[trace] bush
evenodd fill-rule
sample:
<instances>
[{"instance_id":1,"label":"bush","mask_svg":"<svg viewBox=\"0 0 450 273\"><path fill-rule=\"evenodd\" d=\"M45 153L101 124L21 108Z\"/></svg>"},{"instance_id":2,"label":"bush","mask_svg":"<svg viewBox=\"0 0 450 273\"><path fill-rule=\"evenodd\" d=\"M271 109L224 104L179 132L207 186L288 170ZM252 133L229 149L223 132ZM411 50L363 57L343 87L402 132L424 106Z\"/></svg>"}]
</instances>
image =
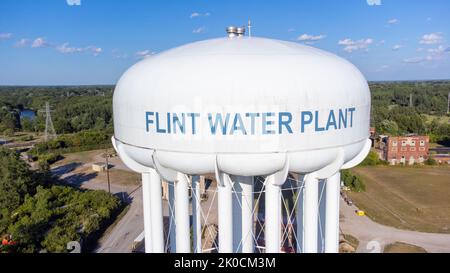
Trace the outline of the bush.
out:
<instances>
[{"instance_id":1,"label":"bush","mask_svg":"<svg viewBox=\"0 0 450 273\"><path fill-rule=\"evenodd\" d=\"M342 170L341 173L341 179L344 183L345 186L349 187L352 191L357 192L364 192L365 190L365 185L362 178L358 175L353 174L350 170Z\"/></svg>"},{"instance_id":2,"label":"bush","mask_svg":"<svg viewBox=\"0 0 450 273\"><path fill-rule=\"evenodd\" d=\"M30 141L34 140L33 136L29 135L27 135L20 137L19 140L22 141Z\"/></svg>"},{"instance_id":3,"label":"bush","mask_svg":"<svg viewBox=\"0 0 450 273\"><path fill-rule=\"evenodd\" d=\"M424 162L427 166L428 165L433 166L438 164L436 160L430 157Z\"/></svg>"},{"instance_id":4,"label":"bush","mask_svg":"<svg viewBox=\"0 0 450 273\"><path fill-rule=\"evenodd\" d=\"M61 154L57 153L46 153L48 154L43 154L39 156L39 160L38 161L39 165L52 164L63 158L62 157Z\"/></svg>"},{"instance_id":5,"label":"bush","mask_svg":"<svg viewBox=\"0 0 450 273\"><path fill-rule=\"evenodd\" d=\"M369 166L384 165L388 165L388 162L380 159L378 153L372 150L371 150L367 156L360 164L360 166Z\"/></svg>"}]
</instances>

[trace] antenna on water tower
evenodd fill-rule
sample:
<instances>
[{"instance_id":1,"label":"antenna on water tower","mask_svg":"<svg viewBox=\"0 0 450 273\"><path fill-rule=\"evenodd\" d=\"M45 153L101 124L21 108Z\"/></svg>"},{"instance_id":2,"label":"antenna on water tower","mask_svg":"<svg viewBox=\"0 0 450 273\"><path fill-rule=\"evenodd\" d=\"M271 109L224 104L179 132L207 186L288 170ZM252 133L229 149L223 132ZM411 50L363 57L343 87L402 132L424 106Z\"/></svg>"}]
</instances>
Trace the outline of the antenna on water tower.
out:
<instances>
[{"instance_id":1,"label":"antenna on water tower","mask_svg":"<svg viewBox=\"0 0 450 273\"><path fill-rule=\"evenodd\" d=\"M248 23L248 36L251 37L252 35L251 31L252 25L251 26L251 21L249 18ZM450 94L449 95L450 97Z\"/></svg>"}]
</instances>

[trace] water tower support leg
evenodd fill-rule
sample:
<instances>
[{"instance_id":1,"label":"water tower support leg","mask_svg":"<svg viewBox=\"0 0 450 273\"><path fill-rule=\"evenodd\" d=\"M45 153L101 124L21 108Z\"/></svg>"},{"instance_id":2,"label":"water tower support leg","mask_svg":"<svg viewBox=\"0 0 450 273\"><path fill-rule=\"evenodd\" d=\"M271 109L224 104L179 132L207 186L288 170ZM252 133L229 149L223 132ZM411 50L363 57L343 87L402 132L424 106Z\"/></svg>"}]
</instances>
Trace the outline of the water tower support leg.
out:
<instances>
[{"instance_id":1,"label":"water tower support leg","mask_svg":"<svg viewBox=\"0 0 450 273\"><path fill-rule=\"evenodd\" d=\"M304 176L299 175L297 179L298 183L299 183L298 188L297 194L298 194L296 218L297 223L297 253L302 253L303 251L303 245L304 237L303 239L304 231L304 205L303 207L304 201Z\"/></svg>"},{"instance_id":2,"label":"water tower support leg","mask_svg":"<svg viewBox=\"0 0 450 273\"><path fill-rule=\"evenodd\" d=\"M304 228L303 245L303 249L304 253L317 253L318 245L318 180L314 174L310 174L305 176L304 213Z\"/></svg>"},{"instance_id":3,"label":"water tower support leg","mask_svg":"<svg viewBox=\"0 0 450 273\"><path fill-rule=\"evenodd\" d=\"M142 173L142 182L143 204L143 209L144 227L145 249L145 253L152 253L152 237L151 216L151 207L150 200L151 196L150 187L151 182L150 173Z\"/></svg>"},{"instance_id":4,"label":"water tower support leg","mask_svg":"<svg viewBox=\"0 0 450 273\"><path fill-rule=\"evenodd\" d=\"M266 253L279 253L280 251L281 220L281 186L274 184L274 180L273 176L269 176L266 180L265 185L265 239Z\"/></svg>"},{"instance_id":5,"label":"water tower support leg","mask_svg":"<svg viewBox=\"0 0 450 273\"><path fill-rule=\"evenodd\" d=\"M200 176L192 176L192 188L193 192L191 200L192 200L192 204L193 226L193 231L194 253L202 253L202 244L201 237L202 239L201 214L201 205L200 180Z\"/></svg>"},{"instance_id":6,"label":"water tower support leg","mask_svg":"<svg viewBox=\"0 0 450 273\"><path fill-rule=\"evenodd\" d=\"M162 188L161 179L158 173L153 169L151 169L149 175L150 184L149 182L150 194L151 225L152 237L152 253L164 253L164 231L163 224L162 201Z\"/></svg>"},{"instance_id":7,"label":"water tower support leg","mask_svg":"<svg viewBox=\"0 0 450 273\"><path fill-rule=\"evenodd\" d=\"M175 187L174 182L167 182L168 186L168 191L169 199L168 197L169 203L169 225L170 227L169 232L169 236L170 250L171 254L176 252L176 231L175 212Z\"/></svg>"},{"instance_id":8,"label":"water tower support leg","mask_svg":"<svg viewBox=\"0 0 450 273\"><path fill-rule=\"evenodd\" d=\"M325 236L325 253L338 253L339 239L339 207L340 185L340 172L338 172L326 180L326 203Z\"/></svg>"},{"instance_id":9,"label":"water tower support leg","mask_svg":"<svg viewBox=\"0 0 450 273\"><path fill-rule=\"evenodd\" d=\"M253 253L254 249L253 212L253 176L232 176L234 188L236 192L233 196L233 214L235 222L233 224L233 247L235 252L246 253Z\"/></svg>"},{"instance_id":10,"label":"water tower support leg","mask_svg":"<svg viewBox=\"0 0 450 273\"><path fill-rule=\"evenodd\" d=\"M218 180L218 210L219 242L219 253L233 253L233 221L232 210L232 190L231 181L228 175L224 174L220 177L223 177L222 182L222 186Z\"/></svg>"},{"instance_id":11,"label":"water tower support leg","mask_svg":"<svg viewBox=\"0 0 450 273\"><path fill-rule=\"evenodd\" d=\"M188 179L187 175L179 173L178 176L178 181L175 182L175 204L176 238L176 253L190 253L190 221L189 205L188 184Z\"/></svg>"},{"instance_id":12,"label":"water tower support leg","mask_svg":"<svg viewBox=\"0 0 450 273\"><path fill-rule=\"evenodd\" d=\"M254 235L253 226L254 222L253 217L253 187L254 177L240 177L242 178L240 182L242 190L242 204L241 202L242 208L242 253L254 253Z\"/></svg>"}]
</instances>

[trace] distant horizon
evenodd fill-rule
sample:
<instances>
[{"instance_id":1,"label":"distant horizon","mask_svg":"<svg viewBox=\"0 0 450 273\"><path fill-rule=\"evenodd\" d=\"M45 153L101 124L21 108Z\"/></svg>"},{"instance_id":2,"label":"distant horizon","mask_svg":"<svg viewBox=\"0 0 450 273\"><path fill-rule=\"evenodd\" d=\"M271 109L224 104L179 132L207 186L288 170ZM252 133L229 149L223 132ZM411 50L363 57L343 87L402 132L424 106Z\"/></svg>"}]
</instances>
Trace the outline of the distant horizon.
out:
<instances>
[{"instance_id":1,"label":"distant horizon","mask_svg":"<svg viewBox=\"0 0 450 273\"><path fill-rule=\"evenodd\" d=\"M105 86L115 86L117 83L113 84L62 84L56 84L30 85L6 85L0 84L0 88L5 87L84 87ZM401 82L405 83L412 82L444 82L449 81L450 83L450 78L446 79L429 79L407 80L370 80L366 81L370 84L373 83L390 83Z\"/></svg>"},{"instance_id":2,"label":"distant horizon","mask_svg":"<svg viewBox=\"0 0 450 273\"><path fill-rule=\"evenodd\" d=\"M357 67L370 82L396 81L424 81L434 79L450 79L450 0L418 1L400 0L296 1L291 0L267 1L249 0L244 2L235 0L222 1L184 0L122 1L64 0L44 1L22 0L2 0L0 4L0 64L0 86L55 86L114 85L128 68L142 59L185 44L214 38L225 37L225 28L230 25L246 25L251 19L253 36L289 41L315 47L337 55L349 61Z\"/></svg>"}]
</instances>

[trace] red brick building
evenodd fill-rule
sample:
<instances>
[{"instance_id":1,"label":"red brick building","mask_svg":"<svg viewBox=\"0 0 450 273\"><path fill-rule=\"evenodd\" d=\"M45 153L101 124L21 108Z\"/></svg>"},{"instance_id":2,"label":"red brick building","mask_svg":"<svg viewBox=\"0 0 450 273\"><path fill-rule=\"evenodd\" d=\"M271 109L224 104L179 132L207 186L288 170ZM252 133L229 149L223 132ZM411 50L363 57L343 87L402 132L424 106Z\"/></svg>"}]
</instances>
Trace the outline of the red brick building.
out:
<instances>
[{"instance_id":1,"label":"red brick building","mask_svg":"<svg viewBox=\"0 0 450 273\"><path fill-rule=\"evenodd\" d=\"M391 136L386 139L386 145L384 149L385 156L385 160L394 165L400 163L407 164L422 163L428 158L429 142L429 136L405 136L393 137Z\"/></svg>"}]
</instances>

